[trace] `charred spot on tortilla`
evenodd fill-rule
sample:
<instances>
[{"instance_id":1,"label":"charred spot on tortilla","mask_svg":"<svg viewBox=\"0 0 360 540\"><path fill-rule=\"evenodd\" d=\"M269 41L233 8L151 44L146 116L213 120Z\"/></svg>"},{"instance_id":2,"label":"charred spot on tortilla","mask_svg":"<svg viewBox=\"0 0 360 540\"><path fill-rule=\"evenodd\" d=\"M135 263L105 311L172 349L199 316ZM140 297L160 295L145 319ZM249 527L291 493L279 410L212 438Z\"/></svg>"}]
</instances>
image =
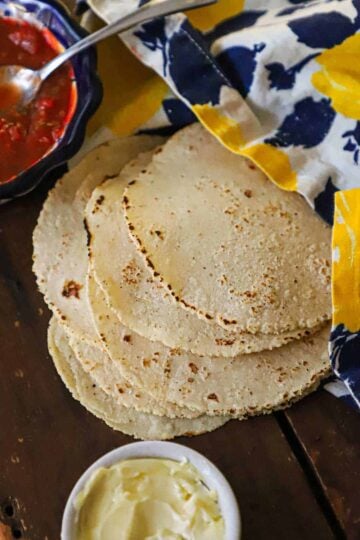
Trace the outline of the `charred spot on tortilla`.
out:
<instances>
[{"instance_id":1,"label":"charred spot on tortilla","mask_svg":"<svg viewBox=\"0 0 360 540\"><path fill-rule=\"evenodd\" d=\"M123 197L123 204L126 210L128 210L130 208L129 201L128 197L125 194Z\"/></svg>"},{"instance_id":2,"label":"charred spot on tortilla","mask_svg":"<svg viewBox=\"0 0 360 540\"><path fill-rule=\"evenodd\" d=\"M217 338L215 341L217 345L228 346L230 346L234 344L235 340L235 338L233 339L223 339Z\"/></svg>"},{"instance_id":3,"label":"charred spot on tortilla","mask_svg":"<svg viewBox=\"0 0 360 540\"><path fill-rule=\"evenodd\" d=\"M164 234L163 232L159 230L156 230L154 231L157 236L162 240L164 239Z\"/></svg>"},{"instance_id":4,"label":"charred spot on tortilla","mask_svg":"<svg viewBox=\"0 0 360 540\"><path fill-rule=\"evenodd\" d=\"M189 366L190 370L195 374L198 373L199 369L195 363L191 362L190 361Z\"/></svg>"},{"instance_id":5,"label":"charred spot on tortilla","mask_svg":"<svg viewBox=\"0 0 360 540\"><path fill-rule=\"evenodd\" d=\"M220 318L225 325L233 325L237 324L237 321L235 320L231 320L225 319L221 317Z\"/></svg>"},{"instance_id":6,"label":"charred spot on tortilla","mask_svg":"<svg viewBox=\"0 0 360 540\"><path fill-rule=\"evenodd\" d=\"M65 282L62 291L62 296L66 297L67 298L74 297L77 299L81 298L80 297L80 291L83 287L84 286L80 284L73 280L70 280Z\"/></svg>"},{"instance_id":7,"label":"charred spot on tortilla","mask_svg":"<svg viewBox=\"0 0 360 540\"><path fill-rule=\"evenodd\" d=\"M124 282L128 284L129 285L136 285L138 282L141 274L141 270L133 259L129 261L125 267L123 267L121 271Z\"/></svg>"},{"instance_id":8,"label":"charred spot on tortilla","mask_svg":"<svg viewBox=\"0 0 360 540\"><path fill-rule=\"evenodd\" d=\"M84 218L83 221L83 223L87 238L87 244L86 242L87 248L90 248L92 238L91 234L86 218Z\"/></svg>"},{"instance_id":9,"label":"charred spot on tortilla","mask_svg":"<svg viewBox=\"0 0 360 540\"><path fill-rule=\"evenodd\" d=\"M100 195L96 201L94 206L92 210L92 214L95 214L99 211L100 207L101 206L105 199L104 195Z\"/></svg>"},{"instance_id":10,"label":"charred spot on tortilla","mask_svg":"<svg viewBox=\"0 0 360 540\"><path fill-rule=\"evenodd\" d=\"M114 174L110 174L104 175L102 179L99 183L99 186L103 185L105 183L109 180L111 180L117 177L119 175L116 173Z\"/></svg>"},{"instance_id":11,"label":"charred spot on tortilla","mask_svg":"<svg viewBox=\"0 0 360 540\"><path fill-rule=\"evenodd\" d=\"M151 258L146 258L146 260L148 264L149 267L153 269L154 269L154 266L151 260L149 259Z\"/></svg>"}]
</instances>

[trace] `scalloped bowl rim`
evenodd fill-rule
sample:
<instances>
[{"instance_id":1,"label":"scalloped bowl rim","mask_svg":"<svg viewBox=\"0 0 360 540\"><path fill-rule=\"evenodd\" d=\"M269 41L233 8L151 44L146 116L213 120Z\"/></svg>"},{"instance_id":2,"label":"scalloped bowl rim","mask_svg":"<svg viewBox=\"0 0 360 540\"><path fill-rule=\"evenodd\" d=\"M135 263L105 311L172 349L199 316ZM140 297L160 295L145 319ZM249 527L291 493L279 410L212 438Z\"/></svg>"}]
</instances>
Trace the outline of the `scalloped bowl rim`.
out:
<instances>
[{"instance_id":1,"label":"scalloped bowl rim","mask_svg":"<svg viewBox=\"0 0 360 540\"><path fill-rule=\"evenodd\" d=\"M86 129L88 122L101 103L103 94L101 81L97 73L97 61L95 49L91 48L80 53L81 65L74 66L75 82L78 93L78 101L74 113L61 138L42 158L8 182L0 183L0 201L8 200L25 194L32 190L54 170L63 166L78 152L84 142ZM0 18L3 18L3 14L6 9L10 9L15 13L17 8L21 10L50 31L61 45L71 43L87 35L86 30L73 20L65 7L56 0L0 0ZM66 30L66 35L62 41L55 33L51 24L48 26L29 10L29 6L38 6L56 13L56 18L62 29ZM83 84L87 86L80 96L79 88ZM81 69L85 74L87 80L81 81Z\"/></svg>"}]
</instances>

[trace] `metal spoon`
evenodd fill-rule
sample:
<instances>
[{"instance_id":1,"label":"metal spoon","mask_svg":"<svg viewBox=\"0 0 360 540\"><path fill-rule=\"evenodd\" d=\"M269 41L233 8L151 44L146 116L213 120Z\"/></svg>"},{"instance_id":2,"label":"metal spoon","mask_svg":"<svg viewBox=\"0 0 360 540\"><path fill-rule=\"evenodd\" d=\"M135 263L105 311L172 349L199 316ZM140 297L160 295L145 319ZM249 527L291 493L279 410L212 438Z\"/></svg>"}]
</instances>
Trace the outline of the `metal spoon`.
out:
<instances>
[{"instance_id":1,"label":"metal spoon","mask_svg":"<svg viewBox=\"0 0 360 540\"><path fill-rule=\"evenodd\" d=\"M11 85L17 100L17 105L26 105L32 101L36 95L43 81L60 66L65 62L83 50L112 35L118 33L123 32L131 28L154 18L170 14L216 3L217 0L164 0L158 1L156 0L144 5L134 12L133 12L77 42L68 49L54 58L39 70L34 70L15 65L9 66L0 66L0 86L7 86Z\"/></svg>"}]
</instances>

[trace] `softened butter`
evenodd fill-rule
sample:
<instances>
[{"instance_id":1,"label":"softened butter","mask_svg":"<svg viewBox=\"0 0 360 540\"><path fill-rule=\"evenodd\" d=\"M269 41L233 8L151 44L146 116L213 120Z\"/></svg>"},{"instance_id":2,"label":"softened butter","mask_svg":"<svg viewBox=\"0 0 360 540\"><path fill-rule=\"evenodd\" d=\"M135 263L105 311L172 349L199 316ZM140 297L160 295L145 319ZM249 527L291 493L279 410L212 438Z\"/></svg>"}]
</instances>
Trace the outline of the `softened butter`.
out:
<instances>
[{"instance_id":1,"label":"softened butter","mask_svg":"<svg viewBox=\"0 0 360 540\"><path fill-rule=\"evenodd\" d=\"M198 470L187 461L179 462L165 459L147 458L122 461L108 468L100 468L92 476L78 496L75 503L78 513L76 527L76 540L223 540L225 532L224 521L221 514L216 493L207 488Z\"/></svg>"}]
</instances>

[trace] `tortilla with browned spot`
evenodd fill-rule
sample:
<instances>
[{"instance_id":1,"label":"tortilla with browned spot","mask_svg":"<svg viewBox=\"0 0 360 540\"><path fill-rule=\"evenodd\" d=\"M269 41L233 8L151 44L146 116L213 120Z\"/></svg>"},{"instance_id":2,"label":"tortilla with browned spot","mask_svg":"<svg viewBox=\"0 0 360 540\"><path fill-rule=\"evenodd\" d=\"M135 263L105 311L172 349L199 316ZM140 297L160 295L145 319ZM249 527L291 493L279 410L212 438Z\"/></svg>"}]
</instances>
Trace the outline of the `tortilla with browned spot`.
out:
<instances>
[{"instance_id":1,"label":"tortilla with browned spot","mask_svg":"<svg viewBox=\"0 0 360 540\"><path fill-rule=\"evenodd\" d=\"M113 311L107 304L102 291L92 279L88 283L89 300L98 332L103 338L107 351L113 362L117 363L123 377L136 387L145 389L159 403L173 403L180 407L184 407L182 414L186 415L188 411L195 411L199 414L224 415L241 418L251 414L259 414L285 407L315 389L329 373L328 346L329 325L311 337L290 343L274 350L236 356L235 358L202 357L185 352L177 348L168 348L157 342L151 342L133 333L130 342L124 342L124 333L128 334ZM168 409L167 413L170 417L173 413Z\"/></svg>"},{"instance_id":2,"label":"tortilla with browned spot","mask_svg":"<svg viewBox=\"0 0 360 540\"><path fill-rule=\"evenodd\" d=\"M331 250L331 230L316 214L300 195L282 190L269 181L259 169L251 167L246 159L230 152L199 124L195 124L175 134L146 168L124 192L123 205L130 234L137 246L138 250L156 278L173 296L182 307L192 311L205 320L214 318L226 328L238 331L259 332L272 334L314 327L331 318L330 270ZM161 230L161 236L152 232Z\"/></svg>"},{"instance_id":3,"label":"tortilla with browned spot","mask_svg":"<svg viewBox=\"0 0 360 540\"><path fill-rule=\"evenodd\" d=\"M70 332L91 335L93 331L92 323L86 311L84 284L88 263L86 248L86 233L83 227L83 213L86 204L94 188L104 180L118 174L124 165L141 151L146 151L158 145L163 140L157 137L141 136L112 140L92 150L67 174L60 180L50 192L41 211L33 236L34 253L33 258L33 269L37 279L38 286L49 306Z\"/></svg>"},{"instance_id":4,"label":"tortilla with browned spot","mask_svg":"<svg viewBox=\"0 0 360 540\"><path fill-rule=\"evenodd\" d=\"M183 309L178 302L174 302L172 295L155 280L130 238L124 217L122 205L122 195L127 184L132 185L134 177L150 163L153 151L138 156L123 169L118 177L107 181L95 189L86 208L86 221L90 234L90 261L95 278L104 292L109 306L115 311L121 322L135 332L153 341L158 341L172 348L177 347L195 354L203 355L231 357L241 353L248 353L275 348L315 332L320 328L301 329L275 334L250 333L233 331L225 329L214 321L205 321L192 312ZM161 239L163 234L160 230L154 229L150 232ZM101 200L101 206L97 203Z\"/></svg>"},{"instance_id":5,"label":"tortilla with browned spot","mask_svg":"<svg viewBox=\"0 0 360 540\"><path fill-rule=\"evenodd\" d=\"M178 436L191 434L196 435L216 429L225 423L228 419L224 417L210 417L203 415L195 419L172 419L139 412L122 406L105 393L96 383L89 373L85 372L76 358L64 331L54 317L50 323L48 334L48 346L56 368L64 383L75 398L89 411L114 429L137 438L146 440L159 439L171 439Z\"/></svg>"}]
</instances>

